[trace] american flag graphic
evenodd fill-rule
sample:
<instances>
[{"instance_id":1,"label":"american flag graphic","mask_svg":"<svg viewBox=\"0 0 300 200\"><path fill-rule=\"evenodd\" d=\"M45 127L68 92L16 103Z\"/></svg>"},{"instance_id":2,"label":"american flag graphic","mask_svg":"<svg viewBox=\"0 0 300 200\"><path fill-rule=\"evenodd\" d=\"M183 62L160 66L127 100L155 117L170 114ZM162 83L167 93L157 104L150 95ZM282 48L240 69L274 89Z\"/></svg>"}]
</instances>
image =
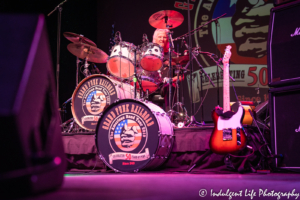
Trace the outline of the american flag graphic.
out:
<instances>
[{"instance_id":1,"label":"american flag graphic","mask_svg":"<svg viewBox=\"0 0 300 200\"><path fill-rule=\"evenodd\" d=\"M121 150L126 151L131 151L137 148L140 143L142 138L142 132L140 126L134 121L129 119L125 119L118 124L114 132L114 139L116 144ZM122 132L126 132L125 125L127 126L127 130L132 130L133 127L136 127L136 131L134 135L134 140L132 146L128 147L130 148L122 146L121 140L121 136Z\"/></svg>"},{"instance_id":2,"label":"american flag graphic","mask_svg":"<svg viewBox=\"0 0 300 200\"><path fill-rule=\"evenodd\" d=\"M92 91L87 98L86 103L86 107L87 109L90 113L95 115L101 113L106 105L106 98L104 94L102 92L98 91ZM92 103L94 104L92 108Z\"/></svg>"}]
</instances>

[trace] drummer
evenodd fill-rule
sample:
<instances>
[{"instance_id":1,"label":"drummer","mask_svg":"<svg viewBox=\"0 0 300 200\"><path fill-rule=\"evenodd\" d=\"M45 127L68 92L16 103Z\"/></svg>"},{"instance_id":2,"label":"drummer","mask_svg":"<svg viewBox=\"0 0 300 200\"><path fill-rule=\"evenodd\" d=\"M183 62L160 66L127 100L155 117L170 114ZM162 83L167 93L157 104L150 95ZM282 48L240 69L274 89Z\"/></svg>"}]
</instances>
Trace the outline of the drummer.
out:
<instances>
[{"instance_id":1,"label":"drummer","mask_svg":"<svg viewBox=\"0 0 300 200\"><path fill-rule=\"evenodd\" d=\"M164 96L166 111L170 110L171 109L169 106L169 88L167 83L169 79L169 56L168 52L169 48L169 44L168 35L169 29L156 29L153 35L153 41L151 42L159 44L163 49L164 55L164 65L161 70L161 76L163 79L164 87L163 85L161 93L163 97ZM172 78L173 83L176 82L177 78L177 76L176 76ZM177 54L174 52L172 52L172 57L175 57ZM172 95L174 94L174 90L175 88L173 87L172 92L173 90ZM173 85L174 87L174 84L172 84Z\"/></svg>"}]
</instances>

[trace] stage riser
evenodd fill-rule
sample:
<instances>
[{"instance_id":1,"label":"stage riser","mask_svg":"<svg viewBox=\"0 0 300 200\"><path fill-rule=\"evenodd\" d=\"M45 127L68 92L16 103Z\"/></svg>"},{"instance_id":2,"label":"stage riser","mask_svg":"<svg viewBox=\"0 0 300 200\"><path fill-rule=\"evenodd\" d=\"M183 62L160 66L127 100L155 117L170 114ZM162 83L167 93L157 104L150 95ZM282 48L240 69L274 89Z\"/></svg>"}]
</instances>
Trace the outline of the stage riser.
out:
<instances>
[{"instance_id":1,"label":"stage riser","mask_svg":"<svg viewBox=\"0 0 300 200\"><path fill-rule=\"evenodd\" d=\"M174 129L175 140L170 154L162 166L153 170L162 171L182 171L187 172L190 167L201 158L201 157L209 148L209 140L214 127L210 127L190 128ZM103 162L99 159L95 142L95 135L91 133L87 135L73 135L63 134L63 139L68 162L68 170L71 171L82 171L80 170L88 171L93 169L104 172L109 170ZM198 172L207 171L216 171L231 172L226 167L224 163L224 155L211 154L204 159L203 162L196 166L193 170ZM234 165L239 166L244 159L233 159ZM253 131L246 129L251 135ZM251 147L256 145L250 142ZM259 146L253 148L257 149Z\"/></svg>"}]
</instances>

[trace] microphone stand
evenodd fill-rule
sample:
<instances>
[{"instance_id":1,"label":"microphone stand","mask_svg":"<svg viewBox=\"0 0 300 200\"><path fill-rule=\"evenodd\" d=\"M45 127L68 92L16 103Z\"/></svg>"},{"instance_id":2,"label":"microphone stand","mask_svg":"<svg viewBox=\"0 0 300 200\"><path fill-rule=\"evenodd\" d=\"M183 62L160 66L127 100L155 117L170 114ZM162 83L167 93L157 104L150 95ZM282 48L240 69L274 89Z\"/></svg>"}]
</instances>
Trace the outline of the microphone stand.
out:
<instances>
[{"instance_id":1,"label":"microphone stand","mask_svg":"<svg viewBox=\"0 0 300 200\"><path fill-rule=\"evenodd\" d=\"M58 17L57 34L57 50L56 69L56 79L57 85L56 83L57 89L57 100L59 108L59 112L61 110L59 100L59 81L60 63L60 48L61 30L61 22L62 8L61 6L68 0L65 0L59 4L47 15L48 17L54 12L58 9Z\"/></svg>"},{"instance_id":2,"label":"microphone stand","mask_svg":"<svg viewBox=\"0 0 300 200\"><path fill-rule=\"evenodd\" d=\"M187 68L190 63L192 63L192 60L195 59L202 72L206 75L210 82L213 86L214 88L215 86L208 74L206 73L202 65L201 65L196 57L194 52L192 50L190 53L190 58L191 58L190 60L185 67L185 69ZM190 119L191 122L186 126L189 127L193 125L197 126L202 125L203 125L203 124L196 121L194 115L193 117L194 112L193 114L193 108L192 111ZM190 87L191 101L193 107L192 85L192 81L193 75L191 71L190 76ZM183 38L183 40L187 49L190 49L190 47Z\"/></svg>"},{"instance_id":3,"label":"microphone stand","mask_svg":"<svg viewBox=\"0 0 300 200\"><path fill-rule=\"evenodd\" d=\"M219 61L217 61L214 59L212 54L207 54L211 59L212 60L216 63L217 67L218 67L223 71L224 71L222 67L221 67L219 63L223 60L220 58ZM229 73L229 77L234 83L235 81L236 80L232 77L231 76Z\"/></svg>"}]
</instances>

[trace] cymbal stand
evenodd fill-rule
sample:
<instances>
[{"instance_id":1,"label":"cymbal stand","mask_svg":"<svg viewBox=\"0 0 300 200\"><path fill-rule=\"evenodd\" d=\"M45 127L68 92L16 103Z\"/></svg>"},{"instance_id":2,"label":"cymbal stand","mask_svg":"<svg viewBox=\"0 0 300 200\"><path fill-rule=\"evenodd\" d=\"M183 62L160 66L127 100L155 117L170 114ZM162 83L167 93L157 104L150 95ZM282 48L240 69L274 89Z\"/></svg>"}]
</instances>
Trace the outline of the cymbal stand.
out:
<instances>
[{"instance_id":1,"label":"cymbal stand","mask_svg":"<svg viewBox=\"0 0 300 200\"><path fill-rule=\"evenodd\" d=\"M174 48L172 36L173 32L171 31L168 32L169 47L168 51L169 55L169 81L168 79L169 87L169 107L170 111L169 109L168 113L169 116L171 119L174 111L172 109L172 64L171 66L172 61L172 57L171 53L173 48ZM168 18L166 15L165 19L165 23L168 25L166 25L167 29L171 28L173 26L171 26L166 22L168 22Z\"/></svg>"},{"instance_id":2,"label":"cymbal stand","mask_svg":"<svg viewBox=\"0 0 300 200\"><path fill-rule=\"evenodd\" d=\"M87 58L85 58L84 70L83 73L85 76L86 77L90 76L91 74L88 68L89 65L87 60L89 59Z\"/></svg>"},{"instance_id":3,"label":"cymbal stand","mask_svg":"<svg viewBox=\"0 0 300 200\"><path fill-rule=\"evenodd\" d=\"M134 91L134 99L137 99L136 88L137 77L136 74L137 73L136 68L136 49L134 49L134 70L133 77Z\"/></svg>"},{"instance_id":4,"label":"cymbal stand","mask_svg":"<svg viewBox=\"0 0 300 200\"><path fill-rule=\"evenodd\" d=\"M78 86L79 82L79 63L81 63L80 59L77 57L76 58L76 88Z\"/></svg>"},{"instance_id":5,"label":"cymbal stand","mask_svg":"<svg viewBox=\"0 0 300 200\"><path fill-rule=\"evenodd\" d=\"M179 78L181 73L183 75L186 71L187 70L180 68L180 65L178 65L178 67L175 71L175 72L177 75L176 86L177 98L177 102L173 105L172 109L172 111L175 106L177 107L177 113L176 111L177 117L177 122L181 120L180 118L185 117L183 121L187 121L187 112L185 108L183 107L184 103L183 98L181 103L180 101L180 95Z\"/></svg>"}]
</instances>

